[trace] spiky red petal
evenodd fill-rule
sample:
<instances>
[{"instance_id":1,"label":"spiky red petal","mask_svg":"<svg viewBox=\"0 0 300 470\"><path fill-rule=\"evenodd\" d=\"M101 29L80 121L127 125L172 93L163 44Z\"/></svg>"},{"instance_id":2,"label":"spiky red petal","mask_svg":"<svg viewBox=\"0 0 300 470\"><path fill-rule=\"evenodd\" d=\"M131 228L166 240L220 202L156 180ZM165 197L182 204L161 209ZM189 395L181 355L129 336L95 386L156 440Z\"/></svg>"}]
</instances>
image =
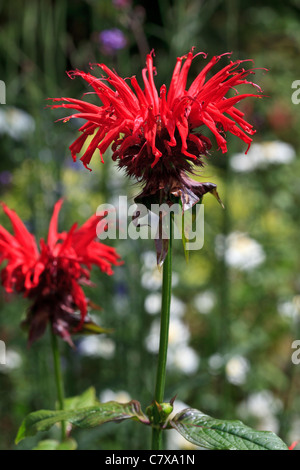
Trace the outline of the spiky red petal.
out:
<instances>
[{"instance_id":1,"label":"spiky red petal","mask_svg":"<svg viewBox=\"0 0 300 470\"><path fill-rule=\"evenodd\" d=\"M81 159L87 168L96 149L100 151L101 158L108 147L113 144L114 152L113 158L123 166L122 160L126 158L127 173L140 178L145 169L144 181L148 182L149 168L154 168L161 159L166 170L170 169L174 163L174 151L177 156L179 150L183 158L190 163L202 165L201 158L206 150L194 136L199 127L207 127L213 134L219 147L223 153L227 151L226 132L232 133L247 144L247 151L251 143L255 130L244 118L243 113L234 107L238 102L249 97L262 97L258 94L246 93L226 99L227 92L242 84L250 84L259 89L253 82L246 80L247 76L254 73L254 69L246 69L241 66L245 61L232 61L207 80L208 74L224 55L231 56L227 53L213 57L187 88L187 81L190 68L195 57L201 54L206 58L206 53L193 54L193 48L188 54L177 59L168 92L165 84L157 91L154 80L153 51L146 57L146 67L141 71L145 90L141 89L135 77L131 78L132 90L123 78L103 64L97 64L107 76L99 78L78 70L68 73L71 77L80 76L91 86L103 104L97 107L85 101L69 98L54 98L53 108L72 108L78 112L65 119L80 117L87 120L88 128L81 128L82 134L70 147L74 159L81 150L83 145L93 133L94 137L88 144L86 152ZM188 152L189 141L196 142L197 146L195 153ZM182 169L186 172L186 163Z\"/></svg>"},{"instance_id":2,"label":"spiky red petal","mask_svg":"<svg viewBox=\"0 0 300 470\"><path fill-rule=\"evenodd\" d=\"M0 262L8 262L1 272L2 285L9 294L15 291L31 299L32 304L28 311L29 343L42 335L48 322L52 323L54 330L70 343L70 330L68 330L68 317L65 312L73 313L77 309L80 313L80 318L76 330L80 329L84 322L87 312L87 300L81 287L83 283L89 283L91 268L95 265L102 271L109 275L113 273L112 266L120 264L120 257L114 249L96 241L96 226L103 216L92 216L79 229L75 223L68 232L58 232L58 217L63 202L62 198L55 204L52 217L49 226L47 242L40 240L40 249L39 251L35 240L16 213L2 203L3 210L10 219L14 232L13 236L0 225ZM74 317L70 318L70 324L74 325Z\"/></svg>"}]
</instances>

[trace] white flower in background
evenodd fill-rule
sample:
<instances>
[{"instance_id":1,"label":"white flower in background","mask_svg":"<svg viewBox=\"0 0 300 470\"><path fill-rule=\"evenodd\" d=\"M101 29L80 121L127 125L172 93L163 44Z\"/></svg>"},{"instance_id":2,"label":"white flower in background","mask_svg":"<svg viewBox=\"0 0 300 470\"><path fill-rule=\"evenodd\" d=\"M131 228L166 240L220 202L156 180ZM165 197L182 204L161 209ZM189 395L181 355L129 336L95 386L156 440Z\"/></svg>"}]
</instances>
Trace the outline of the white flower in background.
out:
<instances>
[{"instance_id":1,"label":"white flower in background","mask_svg":"<svg viewBox=\"0 0 300 470\"><path fill-rule=\"evenodd\" d=\"M132 400L131 399L130 395L126 391L120 390L122 391L117 391L115 392L109 389L104 389L100 394L99 399L101 403L105 403L111 401L116 401L120 403L127 403Z\"/></svg>"},{"instance_id":2,"label":"white flower in background","mask_svg":"<svg viewBox=\"0 0 300 470\"><path fill-rule=\"evenodd\" d=\"M209 291L205 291L201 293L200 293L195 297L194 302L196 308L198 312L202 314L206 314L210 313L213 308L214 308L216 300L215 294L213 292Z\"/></svg>"},{"instance_id":3,"label":"white flower in background","mask_svg":"<svg viewBox=\"0 0 300 470\"><path fill-rule=\"evenodd\" d=\"M141 284L145 289L150 290L158 290L161 288L162 284L162 271L158 270L157 265L151 270L146 270L142 275L141 280ZM178 284L179 280L179 276L176 272L172 272L172 287L174 287Z\"/></svg>"},{"instance_id":4,"label":"white flower in background","mask_svg":"<svg viewBox=\"0 0 300 470\"><path fill-rule=\"evenodd\" d=\"M278 310L279 314L283 317L286 317L295 320L300 316L300 295L296 295L298 296L294 296L292 300L284 301L280 301L278 304Z\"/></svg>"},{"instance_id":5,"label":"white flower in background","mask_svg":"<svg viewBox=\"0 0 300 470\"><path fill-rule=\"evenodd\" d=\"M187 345L177 347L173 349L175 350L170 349L168 354L167 363L167 367L170 369L174 368L183 372L188 375L195 373L198 369L200 361L199 356L194 349Z\"/></svg>"},{"instance_id":6,"label":"white flower in background","mask_svg":"<svg viewBox=\"0 0 300 470\"><path fill-rule=\"evenodd\" d=\"M152 293L148 295L145 300L144 306L147 313L153 315L159 313L161 309L161 294L159 293Z\"/></svg>"},{"instance_id":7,"label":"white flower in background","mask_svg":"<svg viewBox=\"0 0 300 470\"><path fill-rule=\"evenodd\" d=\"M159 293L152 293L147 296L144 303L145 309L149 314L154 315L160 312L161 310L161 294ZM174 296L171 296L171 315L174 317L181 317L184 315L185 309L185 304L180 300Z\"/></svg>"},{"instance_id":8,"label":"white flower in background","mask_svg":"<svg viewBox=\"0 0 300 470\"><path fill-rule=\"evenodd\" d=\"M179 370L187 375L192 374L197 371L200 361L199 357L195 350L188 345L188 342L190 338L190 332L188 326L176 317L170 320L169 335L169 344L167 362L168 369L174 369ZM148 336L146 337L145 344L147 350L155 355L159 349L160 325L160 320L155 320L152 324Z\"/></svg>"},{"instance_id":9,"label":"white flower in background","mask_svg":"<svg viewBox=\"0 0 300 470\"><path fill-rule=\"evenodd\" d=\"M248 396L247 400L243 402L242 407L243 405L245 414L245 411L249 414L258 418L272 414L277 413L282 410L282 403L280 399L276 398L272 392L268 390L262 390L262 391L254 393Z\"/></svg>"},{"instance_id":10,"label":"white flower in background","mask_svg":"<svg viewBox=\"0 0 300 470\"><path fill-rule=\"evenodd\" d=\"M224 256L226 263L230 266L245 271L251 270L259 266L265 261L266 257L265 253L261 245L255 240L249 237L246 233L238 232L233 232L226 237L222 235L217 235L215 246L216 255L220 258Z\"/></svg>"},{"instance_id":11,"label":"white flower in background","mask_svg":"<svg viewBox=\"0 0 300 470\"><path fill-rule=\"evenodd\" d=\"M5 364L0 364L0 372L4 373L8 373L12 371L13 370L20 368L22 364L22 358L20 354L16 351L12 349L7 349L5 355Z\"/></svg>"},{"instance_id":12,"label":"white flower in background","mask_svg":"<svg viewBox=\"0 0 300 470\"><path fill-rule=\"evenodd\" d=\"M267 165L268 163L273 164L288 164L295 159L296 155L294 148L289 144L285 142L279 141L274 141L272 142L267 142L262 145L263 149L264 161L260 161L262 165Z\"/></svg>"},{"instance_id":13,"label":"white flower in background","mask_svg":"<svg viewBox=\"0 0 300 470\"><path fill-rule=\"evenodd\" d=\"M238 355L232 357L228 360L226 364L225 369L227 380L231 383L235 385L241 385L246 382L247 374L250 370L250 366L248 361L245 357Z\"/></svg>"},{"instance_id":14,"label":"white flower in background","mask_svg":"<svg viewBox=\"0 0 300 470\"><path fill-rule=\"evenodd\" d=\"M172 295L171 298L171 303L170 307L171 315L176 318L180 318L184 316L185 310L186 308L185 303L176 297Z\"/></svg>"},{"instance_id":15,"label":"white flower in background","mask_svg":"<svg viewBox=\"0 0 300 470\"><path fill-rule=\"evenodd\" d=\"M162 284L162 272L161 272L157 269L152 269L154 270L144 272L142 275L141 280L141 284L144 288L152 291L154 290L158 290L161 288Z\"/></svg>"},{"instance_id":16,"label":"white flower in background","mask_svg":"<svg viewBox=\"0 0 300 470\"><path fill-rule=\"evenodd\" d=\"M186 344L190 337L190 333L187 325L177 318L170 319L169 336L169 349L177 347L181 344ZM159 349L160 324L160 320L154 320L151 326L150 331L145 341L146 348L149 352L153 353L157 353Z\"/></svg>"},{"instance_id":17,"label":"white flower in background","mask_svg":"<svg viewBox=\"0 0 300 470\"><path fill-rule=\"evenodd\" d=\"M208 362L209 368L210 368L212 373L217 372L221 369L224 364L224 358L221 354L217 353L216 353L209 357Z\"/></svg>"},{"instance_id":18,"label":"white flower in background","mask_svg":"<svg viewBox=\"0 0 300 470\"><path fill-rule=\"evenodd\" d=\"M35 122L32 116L26 112L18 108L14 107L8 107L4 106L6 107L0 109L0 134L6 134L12 138L16 140L20 140L24 137L31 133L35 131Z\"/></svg>"},{"instance_id":19,"label":"white flower in background","mask_svg":"<svg viewBox=\"0 0 300 470\"><path fill-rule=\"evenodd\" d=\"M276 398L269 390L262 390L262 391L249 395L249 397L240 404L238 408L238 411L242 419L247 419L251 416L256 418L258 421L256 428L263 430L267 430L275 432L278 432L279 424L277 419L275 415L282 410L283 405L280 399Z\"/></svg>"},{"instance_id":20,"label":"white flower in background","mask_svg":"<svg viewBox=\"0 0 300 470\"><path fill-rule=\"evenodd\" d=\"M142 254L142 260L145 268L149 270L155 269L157 265L157 261L156 254L154 251L147 251L143 253Z\"/></svg>"},{"instance_id":21,"label":"white flower in background","mask_svg":"<svg viewBox=\"0 0 300 470\"><path fill-rule=\"evenodd\" d=\"M273 141L260 144L253 144L250 149L247 155L240 153L233 155L230 160L230 165L235 172L249 172L261 168L265 168L271 164L287 164L293 161L296 155L293 147L287 143L279 141Z\"/></svg>"},{"instance_id":22,"label":"white flower in background","mask_svg":"<svg viewBox=\"0 0 300 470\"><path fill-rule=\"evenodd\" d=\"M148 351L154 354L158 352L159 348L159 344L160 326L160 322L156 319L151 325L149 333L145 339L145 346Z\"/></svg>"},{"instance_id":23,"label":"white flower in background","mask_svg":"<svg viewBox=\"0 0 300 470\"><path fill-rule=\"evenodd\" d=\"M115 352L115 344L113 340L109 338L102 336L98 336L92 335L82 339L78 347L78 351L82 356L95 357L101 357L105 359L110 359L114 356Z\"/></svg>"},{"instance_id":24,"label":"white flower in background","mask_svg":"<svg viewBox=\"0 0 300 470\"><path fill-rule=\"evenodd\" d=\"M157 290L161 288L162 284L162 270L159 270L157 266L157 259L155 251L145 251L141 256L143 264L142 270L141 283L144 288L150 290ZM179 280L179 276L177 272L172 272L172 287L174 287L178 284Z\"/></svg>"},{"instance_id":25,"label":"white flower in background","mask_svg":"<svg viewBox=\"0 0 300 470\"><path fill-rule=\"evenodd\" d=\"M170 320L169 337L169 345L171 348L173 344L174 345L178 346L180 344L185 344L190 338L190 334L188 326L178 318L174 318Z\"/></svg>"},{"instance_id":26,"label":"white flower in background","mask_svg":"<svg viewBox=\"0 0 300 470\"><path fill-rule=\"evenodd\" d=\"M190 338L190 332L188 326L179 319L178 318L174 318L170 321L169 336L169 346L172 347L172 345L177 346L181 344L185 344Z\"/></svg>"},{"instance_id":27,"label":"white flower in background","mask_svg":"<svg viewBox=\"0 0 300 470\"><path fill-rule=\"evenodd\" d=\"M172 272L172 288L177 286L179 282L179 274L176 272Z\"/></svg>"}]
</instances>

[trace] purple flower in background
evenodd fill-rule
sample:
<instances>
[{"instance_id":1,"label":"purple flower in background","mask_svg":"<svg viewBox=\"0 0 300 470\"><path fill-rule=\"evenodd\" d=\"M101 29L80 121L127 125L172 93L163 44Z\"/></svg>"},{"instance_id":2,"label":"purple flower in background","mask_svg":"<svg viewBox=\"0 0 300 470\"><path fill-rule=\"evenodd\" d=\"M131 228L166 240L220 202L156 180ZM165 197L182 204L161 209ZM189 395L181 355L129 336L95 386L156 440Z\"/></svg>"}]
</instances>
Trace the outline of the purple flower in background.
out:
<instances>
[{"instance_id":1,"label":"purple flower in background","mask_svg":"<svg viewBox=\"0 0 300 470\"><path fill-rule=\"evenodd\" d=\"M130 6L131 6L132 1L130 0L112 0L113 5L117 8L126 8Z\"/></svg>"},{"instance_id":2,"label":"purple flower in background","mask_svg":"<svg viewBox=\"0 0 300 470\"><path fill-rule=\"evenodd\" d=\"M111 29L103 30L99 35L99 40L101 44L103 52L107 54L114 54L118 51L124 48L127 44L127 40L125 36L121 30L117 28L113 28Z\"/></svg>"},{"instance_id":3,"label":"purple flower in background","mask_svg":"<svg viewBox=\"0 0 300 470\"><path fill-rule=\"evenodd\" d=\"M3 185L7 185L11 183L12 179L12 173L10 171L6 170L0 172L0 183Z\"/></svg>"}]
</instances>

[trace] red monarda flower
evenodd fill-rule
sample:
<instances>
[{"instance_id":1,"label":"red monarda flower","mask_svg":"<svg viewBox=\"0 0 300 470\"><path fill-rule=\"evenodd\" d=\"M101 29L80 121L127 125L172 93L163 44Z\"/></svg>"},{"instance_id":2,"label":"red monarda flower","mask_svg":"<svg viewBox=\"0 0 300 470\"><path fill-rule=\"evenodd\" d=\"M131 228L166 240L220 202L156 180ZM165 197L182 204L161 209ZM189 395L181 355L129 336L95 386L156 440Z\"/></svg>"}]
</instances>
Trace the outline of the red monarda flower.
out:
<instances>
[{"instance_id":1,"label":"red monarda flower","mask_svg":"<svg viewBox=\"0 0 300 470\"><path fill-rule=\"evenodd\" d=\"M206 127L214 136L218 146L223 153L227 152L226 131L243 140L249 149L255 129L244 119L244 114L235 107L238 102L248 97L261 97L256 94L238 94L235 87L245 84L251 84L260 90L254 83L247 81L246 77L254 73L254 69L246 69L241 66L245 61L232 61L209 79L208 74L223 55L213 57L190 85L187 86L188 73L195 56L192 49L186 56L178 58L168 91L165 84L157 91L154 81L155 69L153 65L153 52L147 56L146 67L142 71L144 90L141 89L134 75L130 80L132 88L118 75L103 64L97 64L106 75L99 78L78 70L69 73L70 77L81 76L101 99L102 105L97 106L88 102L71 98L55 98L53 108L62 107L78 111L63 120L81 118L87 121L80 129L81 135L69 148L75 161L85 143L89 143L81 159L87 169L95 150L99 150L102 163L104 151L112 144L113 159L118 161L119 167L125 167L128 175L133 176L145 183L144 195L154 194L160 189L171 191L178 188L185 193L185 189L189 184L185 177L186 172L192 172L195 166L203 166L203 156L207 154L212 145L210 139L200 132L201 127ZM212 187L198 186L201 195ZM232 88L236 94L229 98L225 97Z\"/></svg>"},{"instance_id":2,"label":"red monarda flower","mask_svg":"<svg viewBox=\"0 0 300 470\"><path fill-rule=\"evenodd\" d=\"M92 265L96 265L102 271L109 275L113 274L112 265L120 264L119 257L114 248L105 245L96 241L96 227L102 217L94 215L78 228L76 223L68 232L59 233L57 228L59 212L63 201L59 200L55 205L52 218L50 223L47 242L41 238L39 248L34 237L30 234L21 220L15 212L2 203L3 210L10 219L14 234L10 234L4 227L0 226L0 263L7 261L6 265L1 272L1 282L7 293L20 293L32 300L25 323L29 326L29 344L43 335L49 321L54 331L72 346L71 333L80 330L86 323L90 324L87 314L88 301L81 287L82 283L91 285L90 276ZM75 312L80 311L80 316Z\"/></svg>"},{"instance_id":3,"label":"red monarda flower","mask_svg":"<svg viewBox=\"0 0 300 470\"><path fill-rule=\"evenodd\" d=\"M53 108L61 108L73 109L78 112L62 119L80 118L87 121L79 130L81 134L70 147L74 162L85 145L85 150L80 159L87 169L97 148L102 162L104 152L111 146L113 160L117 161L119 168L125 168L128 175L135 178L143 184L142 193L134 200L151 209L151 204L167 203L171 206L176 201L181 202L184 211L201 201L204 194L211 191L219 200L215 183L202 183L192 180L187 174L204 165L203 157L207 156L212 145L211 140L200 131L204 128L212 133L218 146L223 153L227 152L226 131L245 141L247 154L255 130L244 118L244 114L234 106L247 97L261 97L261 95L250 93L238 94L236 87L240 85L250 84L261 92L260 88L252 82L247 80L248 76L254 74L254 69L246 69L242 66L247 60L232 61L208 79L208 74L221 58L231 53L213 57L188 87L187 85L188 73L195 56L192 49L187 55L178 58L168 91L164 84L158 92L154 80L156 70L153 64L153 52L147 55L146 66L142 72L144 90L140 87L135 76L130 78L131 88L127 82L103 64L97 64L104 73L99 79L89 73L77 70L68 73L70 77L80 76L88 83L102 103L99 107L86 101L70 98L55 98ZM167 251L167 241L162 250L160 236L158 235L157 251L159 262L163 261ZM230 90L234 90L234 96L226 97Z\"/></svg>"}]
</instances>

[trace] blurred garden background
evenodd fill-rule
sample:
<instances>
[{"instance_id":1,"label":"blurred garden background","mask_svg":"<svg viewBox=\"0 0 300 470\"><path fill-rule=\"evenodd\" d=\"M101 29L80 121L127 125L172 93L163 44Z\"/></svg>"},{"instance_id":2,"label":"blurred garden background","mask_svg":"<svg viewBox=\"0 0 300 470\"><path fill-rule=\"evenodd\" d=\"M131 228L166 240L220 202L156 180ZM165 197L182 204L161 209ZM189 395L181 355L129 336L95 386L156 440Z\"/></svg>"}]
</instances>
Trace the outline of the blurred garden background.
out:
<instances>
[{"instance_id":1,"label":"blurred garden background","mask_svg":"<svg viewBox=\"0 0 300 470\"><path fill-rule=\"evenodd\" d=\"M292 103L292 83L300 77L300 1L214 0L159 0L154 1L122 0L10 0L0 0L0 79L6 83L6 104L0 104L0 199L15 210L38 239L46 236L54 203L62 196L66 198L60 217L60 228L65 231L76 221L83 223L104 202L115 203L119 194L134 198L140 188L117 171L107 150L104 166L95 156L90 173L80 162L73 162L68 148L77 134L78 122L56 122L64 113L47 108L49 97L72 96L80 99L88 89L81 79L70 80L65 71L76 69L89 71L89 65L104 62L125 78L135 74L140 81L147 53L155 49L156 85L169 84L177 56L185 55L194 45L196 52L206 51L209 57L231 51L233 59L253 59L258 70L252 79L262 87L265 98L246 102L239 107L257 130L251 150L245 156L246 145L231 137L227 156L214 149L200 179L216 183L225 207L224 211L210 194L205 196L205 241L202 250L191 252L187 264L180 241L175 244L173 286L166 400L178 395L175 403L181 409L188 405L220 419L240 419L253 428L274 431L288 444L300 438L300 366L292 363L292 342L300 337L300 158L300 105ZM152 402L158 345L161 275L157 269L153 240L110 240L125 260L112 277L93 272L97 288L85 288L87 295L103 310L91 312L102 326L114 329L109 335L76 338L76 351L60 341L67 396L78 395L93 385L101 401L138 399L144 408ZM26 334L20 327L27 305L26 299L8 297L0 289L0 339L6 343L6 365L0 365L0 449L32 449L41 436L27 439L15 447L14 439L22 419L31 411L54 408L56 397L50 341L47 334L28 350ZM127 422L73 433L80 449L149 449L149 429ZM167 431L165 436L168 449L190 448L188 444ZM205 66L206 62L200 55L192 64L190 79ZM8 220L1 212L0 223L10 230ZM55 436L58 431L54 427L46 436ZM220 63L222 67L229 61L225 56Z\"/></svg>"}]
</instances>

